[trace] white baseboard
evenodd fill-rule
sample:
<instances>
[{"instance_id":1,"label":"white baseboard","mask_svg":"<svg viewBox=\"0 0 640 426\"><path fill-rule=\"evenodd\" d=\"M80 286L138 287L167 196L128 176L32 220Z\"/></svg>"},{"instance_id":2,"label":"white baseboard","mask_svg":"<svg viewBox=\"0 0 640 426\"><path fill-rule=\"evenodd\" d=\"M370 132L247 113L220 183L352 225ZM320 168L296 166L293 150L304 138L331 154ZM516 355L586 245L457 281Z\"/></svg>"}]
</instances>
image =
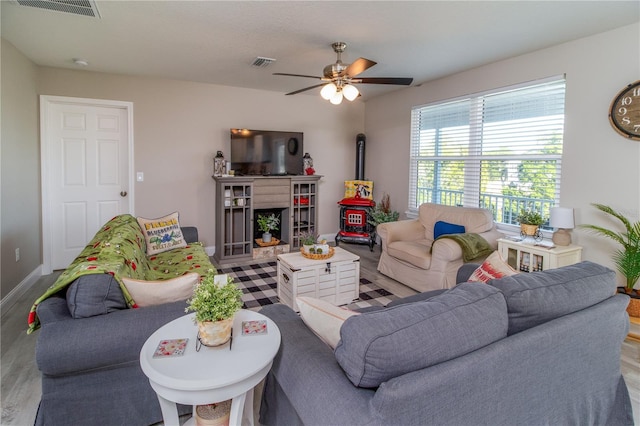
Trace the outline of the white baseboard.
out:
<instances>
[{"instance_id":1,"label":"white baseboard","mask_svg":"<svg viewBox=\"0 0 640 426\"><path fill-rule=\"evenodd\" d=\"M0 311L4 313L8 311L17 301L20 297L26 293L37 281L42 275L42 265L39 265L29 274L15 287L4 297L0 300Z\"/></svg>"}]
</instances>

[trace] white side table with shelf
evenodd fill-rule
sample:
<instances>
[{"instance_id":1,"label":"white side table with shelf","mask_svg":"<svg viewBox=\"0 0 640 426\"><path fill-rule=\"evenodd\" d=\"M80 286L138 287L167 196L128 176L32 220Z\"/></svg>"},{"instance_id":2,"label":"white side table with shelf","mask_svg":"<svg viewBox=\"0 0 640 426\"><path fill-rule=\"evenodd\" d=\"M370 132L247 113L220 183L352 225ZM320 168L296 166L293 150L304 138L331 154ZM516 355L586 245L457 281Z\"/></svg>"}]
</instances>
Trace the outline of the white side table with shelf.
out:
<instances>
[{"instance_id":1,"label":"white side table with shelf","mask_svg":"<svg viewBox=\"0 0 640 426\"><path fill-rule=\"evenodd\" d=\"M536 245L532 242L524 241L512 241L504 238L498 240L498 249L503 259L512 267L516 270L523 272L533 272L557 268L577 263L581 261L582 247L577 245L557 246L550 248Z\"/></svg>"}]
</instances>

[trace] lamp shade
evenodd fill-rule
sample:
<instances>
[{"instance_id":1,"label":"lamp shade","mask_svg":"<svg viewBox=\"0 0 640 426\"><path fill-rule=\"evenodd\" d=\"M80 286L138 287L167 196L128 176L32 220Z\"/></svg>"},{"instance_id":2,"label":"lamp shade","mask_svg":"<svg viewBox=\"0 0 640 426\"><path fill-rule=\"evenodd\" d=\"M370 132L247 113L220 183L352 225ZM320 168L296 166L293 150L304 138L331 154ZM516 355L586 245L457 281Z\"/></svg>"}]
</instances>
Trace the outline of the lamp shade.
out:
<instances>
[{"instance_id":1,"label":"lamp shade","mask_svg":"<svg viewBox=\"0 0 640 426\"><path fill-rule=\"evenodd\" d=\"M565 229L572 229L575 227L574 218L574 212L573 208L552 207L550 210L550 226L554 228Z\"/></svg>"},{"instance_id":2,"label":"lamp shade","mask_svg":"<svg viewBox=\"0 0 640 426\"><path fill-rule=\"evenodd\" d=\"M322 88L320 93L322 98L326 100L330 100L335 94L337 90L336 84L332 83L328 83L330 84L327 84Z\"/></svg>"},{"instance_id":3,"label":"lamp shade","mask_svg":"<svg viewBox=\"0 0 640 426\"><path fill-rule=\"evenodd\" d=\"M342 91L344 95L344 96L347 100L351 101L355 100L358 96L359 95L359 91L354 85L348 84L343 87Z\"/></svg>"},{"instance_id":4,"label":"lamp shade","mask_svg":"<svg viewBox=\"0 0 640 426\"><path fill-rule=\"evenodd\" d=\"M338 91L331 97L330 102L335 105L337 105L341 103L343 99L343 95L341 91Z\"/></svg>"}]
</instances>

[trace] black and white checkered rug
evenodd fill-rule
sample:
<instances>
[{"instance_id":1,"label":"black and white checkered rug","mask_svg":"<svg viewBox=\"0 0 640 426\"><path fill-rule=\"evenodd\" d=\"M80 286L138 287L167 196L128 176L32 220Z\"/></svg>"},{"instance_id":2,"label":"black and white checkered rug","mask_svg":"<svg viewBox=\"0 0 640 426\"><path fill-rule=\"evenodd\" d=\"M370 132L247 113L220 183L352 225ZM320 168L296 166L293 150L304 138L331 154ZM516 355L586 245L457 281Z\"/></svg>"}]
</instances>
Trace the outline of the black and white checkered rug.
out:
<instances>
[{"instance_id":1,"label":"black and white checkered rug","mask_svg":"<svg viewBox=\"0 0 640 426\"><path fill-rule=\"evenodd\" d=\"M277 264L274 260L269 262L259 262L249 265L229 267L224 268L222 267L217 268L219 273L224 273L229 274L243 291L243 296L244 308L254 310L258 310L263 306L279 302L277 295ZM360 280L360 291L359 298L345 307L352 309L357 309L372 306L383 306L397 298L396 296L366 279L361 277Z\"/></svg>"}]
</instances>

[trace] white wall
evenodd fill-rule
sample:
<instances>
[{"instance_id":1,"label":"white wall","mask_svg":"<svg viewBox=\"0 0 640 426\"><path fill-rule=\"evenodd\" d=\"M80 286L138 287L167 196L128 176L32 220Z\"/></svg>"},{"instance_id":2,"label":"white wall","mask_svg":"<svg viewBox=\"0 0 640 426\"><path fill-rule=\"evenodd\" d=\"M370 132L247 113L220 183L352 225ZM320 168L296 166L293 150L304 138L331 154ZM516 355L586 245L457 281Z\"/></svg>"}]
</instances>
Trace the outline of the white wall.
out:
<instances>
[{"instance_id":1,"label":"white wall","mask_svg":"<svg viewBox=\"0 0 640 426\"><path fill-rule=\"evenodd\" d=\"M383 191L390 193L393 207L403 212L408 204L408 179L411 107L550 76L566 74L566 115L560 205L575 208L576 222L614 226L613 222L608 221L589 204L596 202L610 205L636 221L640 215L640 142L625 139L612 129L608 120L608 111L611 101L622 88L640 78L640 24L635 24L481 67L370 100L366 103L365 126L367 138L367 175L375 181L377 196ZM573 242L584 246L583 258L613 267L610 257L614 244L576 228L573 232Z\"/></svg>"},{"instance_id":2,"label":"white wall","mask_svg":"<svg viewBox=\"0 0 640 426\"><path fill-rule=\"evenodd\" d=\"M11 44L2 39L1 84L1 103L2 117L0 158L1 156L1 227L1 294L3 298L37 268L41 265L40 189L38 115L38 100L36 91L37 67ZM15 249L20 249L20 261L16 262Z\"/></svg>"},{"instance_id":3,"label":"white wall","mask_svg":"<svg viewBox=\"0 0 640 426\"><path fill-rule=\"evenodd\" d=\"M317 96L304 95L286 96L280 93L215 85L51 68L41 68L39 74L38 94L129 101L134 103L135 172L144 172L144 182L135 184L135 214L144 217L156 217L179 210L181 224L198 226L200 239L208 246L213 246L215 234L215 187L213 179L213 158L219 149L229 158L229 129L235 127L268 130L304 131L304 151L313 156L316 173L324 176L320 184L319 233L334 233L339 225L337 201L343 197L343 180L352 178L354 173L356 135L363 131L364 115L364 104L358 101L335 106Z\"/></svg>"}]
</instances>

